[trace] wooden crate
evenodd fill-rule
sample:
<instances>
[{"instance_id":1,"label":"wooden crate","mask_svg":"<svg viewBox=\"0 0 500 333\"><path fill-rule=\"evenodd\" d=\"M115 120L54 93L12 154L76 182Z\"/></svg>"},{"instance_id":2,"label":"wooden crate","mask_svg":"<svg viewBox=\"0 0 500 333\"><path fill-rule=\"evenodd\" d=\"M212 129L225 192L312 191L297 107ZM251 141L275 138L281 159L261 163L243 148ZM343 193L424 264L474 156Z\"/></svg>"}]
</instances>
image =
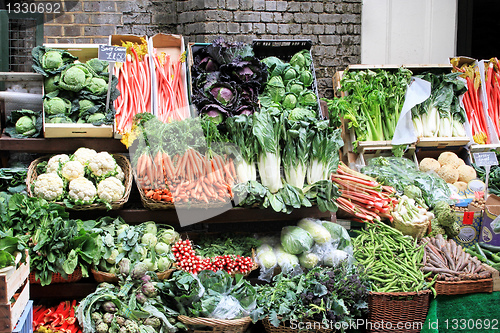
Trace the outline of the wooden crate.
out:
<instances>
[{"instance_id":1,"label":"wooden crate","mask_svg":"<svg viewBox=\"0 0 500 333\"><path fill-rule=\"evenodd\" d=\"M16 269L13 267L0 274L0 332L12 332L23 312L24 311L29 300L29 282L28 278L30 269L28 263L23 263ZM14 303L9 302L16 293L19 293L19 295ZM28 257L25 261L29 262Z\"/></svg>"},{"instance_id":2,"label":"wooden crate","mask_svg":"<svg viewBox=\"0 0 500 333\"><path fill-rule=\"evenodd\" d=\"M484 264L483 265L486 269L492 273L493 285L493 292L498 291L500 291L500 272L497 270L488 265Z\"/></svg>"}]
</instances>

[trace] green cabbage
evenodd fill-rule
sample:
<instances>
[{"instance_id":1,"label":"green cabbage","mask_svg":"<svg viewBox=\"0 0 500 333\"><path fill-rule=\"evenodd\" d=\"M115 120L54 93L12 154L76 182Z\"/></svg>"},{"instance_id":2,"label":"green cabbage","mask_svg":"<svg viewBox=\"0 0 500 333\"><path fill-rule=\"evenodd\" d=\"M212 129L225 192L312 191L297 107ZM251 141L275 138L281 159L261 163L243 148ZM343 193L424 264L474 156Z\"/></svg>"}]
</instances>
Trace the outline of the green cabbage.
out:
<instances>
[{"instance_id":1,"label":"green cabbage","mask_svg":"<svg viewBox=\"0 0 500 333\"><path fill-rule=\"evenodd\" d=\"M281 234L281 243L285 251L291 254L300 254L310 250L314 244L314 240L309 232L299 227L295 226L287 226L282 229Z\"/></svg>"},{"instance_id":2,"label":"green cabbage","mask_svg":"<svg viewBox=\"0 0 500 333\"><path fill-rule=\"evenodd\" d=\"M294 267L300 265L299 260L297 256L289 253L281 246L277 246L275 250L276 259L278 264L285 273L290 272Z\"/></svg>"},{"instance_id":3,"label":"green cabbage","mask_svg":"<svg viewBox=\"0 0 500 333\"><path fill-rule=\"evenodd\" d=\"M347 248L348 247L352 247L352 242L347 230L342 226L336 223L322 221L322 226L328 230L331 235L332 239L332 243L337 243L338 245L337 249L338 248L339 250L343 250Z\"/></svg>"},{"instance_id":4,"label":"green cabbage","mask_svg":"<svg viewBox=\"0 0 500 333\"><path fill-rule=\"evenodd\" d=\"M286 93L284 98L282 102L282 105L284 109L290 110L294 109L298 102L298 99L296 94L289 92L291 93Z\"/></svg>"},{"instance_id":5,"label":"green cabbage","mask_svg":"<svg viewBox=\"0 0 500 333\"><path fill-rule=\"evenodd\" d=\"M272 101L279 103L280 102L284 99L285 93L285 86L281 77L282 76L275 76L270 78L266 86L266 93L271 97Z\"/></svg>"},{"instance_id":6,"label":"green cabbage","mask_svg":"<svg viewBox=\"0 0 500 333\"><path fill-rule=\"evenodd\" d=\"M51 51L47 51L42 57L42 68L46 70L55 70L59 68L63 65L64 61L63 60L62 54L60 51L52 50Z\"/></svg>"},{"instance_id":7,"label":"green cabbage","mask_svg":"<svg viewBox=\"0 0 500 333\"><path fill-rule=\"evenodd\" d=\"M320 222L315 222L315 220L308 218L304 218L299 221L297 225L301 228L307 231L311 235L315 242L319 244L323 244L327 243L331 241L331 235L327 229L320 224Z\"/></svg>"},{"instance_id":8,"label":"green cabbage","mask_svg":"<svg viewBox=\"0 0 500 333\"><path fill-rule=\"evenodd\" d=\"M286 92L291 92L297 95L300 95L303 90L305 89L303 83L298 80L294 79L294 80L289 81L286 86Z\"/></svg>"},{"instance_id":9,"label":"green cabbage","mask_svg":"<svg viewBox=\"0 0 500 333\"><path fill-rule=\"evenodd\" d=\"M36 121L36 117L32 116L33 117L26 116L22 116L22 117L18 119L15 125L15 128L18 134L30 135L35 133L36 132L35 125Z\"/></svg>"},{"instance_id":10,"label":"green cabbage","mask_svg":"<svg viewBox=\"0 0 500 333\"><path fill-rule=\"evenodd\" d=\"M257 253L256 255L259 262L261 266L263 266L266 270L271 269L277 265L277 259L272 247L271 246L267 244L263 244L257 248Z\"/></svg>"},{"instance_id":11,"label":"green cabbage","mask_svg":"<svg viewBox=\"0 0 500 333\"><path fill-rule=\"evenodd\" d=\"M298 79L303 83L305 87L308 87L312 85L314 78L311 71L309 70L303 69L300 73Z\"/></svg>"},{"instance_id":12,"label":"green cabbage","mask_svg":"<svg viewBox=\"0 0 500 333\"><path fill-rule=\"evenodd\" d=\"M299 261L301 266L307 269L311 269L315 267L320 263L320 259L318 255L317 254L312 252L307 252L309 253L304 253L299 256Z\"/></svg>"},{"instance_id":13,"label":"green cabbage","mask_svg":"<svg viewBox=\"0 0 500 333\"><path fill-rule=\"evenodd\" d=\"M290 65L296 67L303 69L308 69L311 67L312 61L312 57L310 51L306 49L305 49L301 51L300 51L293 55L290 61Z\"/></svg>"},{"instance_id":14,"label":"green cabbage","mask_svg":"<svg viewBox=\"0 0 500 333\"><path fill-rule=\"evenodd\" d=\"M93 75L89 67L85 65L80 63L81 64L74 64L69 66L61 73L61 77L59 81L59 85L61 89L77 92L81 90L85 87L89 85Z\"/></svg>"},{"instance_id":15,"label":"green cabbage","mask_svg":"<svg viewBox=\"0 0 500 333\"><path fill-rule=\"evenodd\" d=\"M106 81L101 78L96 77L92 78L88 87L86 88L91 92L96 95L102 95L106 93L108 89L108 85Z\"/></svg>"},{"instance_id":16,"label":"green cabbage","mask_svg":"<svg viewBox=\"0 0 500 333\"><path fill-rule=\"evenodd\" d=\"M52 97L54 98L45 98L44 101L44 108L45 112L49 115L61 115L69 113L71 109L71 102L68 100L64 98L56 97Z\"/></svg>"},{"instance_id":17,"label":"green cabbage","mask_svg":"<svg viewBox=\"0 0 500 333\"><path fill-rule=\"evenodd\" d=\"M59 75L55 75L57 76L51 76L45 79L44 82L44 93L47 93L45 94L58 90L58 85L57 87L56 83L59 79Z\"/></svg>"}]
</instances>

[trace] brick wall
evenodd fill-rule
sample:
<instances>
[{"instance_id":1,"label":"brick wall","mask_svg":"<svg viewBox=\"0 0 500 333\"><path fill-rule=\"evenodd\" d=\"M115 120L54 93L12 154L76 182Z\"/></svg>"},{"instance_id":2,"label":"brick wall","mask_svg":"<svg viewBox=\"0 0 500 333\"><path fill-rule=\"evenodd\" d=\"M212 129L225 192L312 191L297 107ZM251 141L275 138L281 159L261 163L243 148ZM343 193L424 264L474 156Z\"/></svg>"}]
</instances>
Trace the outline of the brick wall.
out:
<instances>
[{"instance_id":1,"label":"brick wall","mask_svg":"<svg viewBox=\"0 0 500 333\"><path fill-rule=\"evenodd\" d=\"M361 0L308 0L292 1L248 0L168 0L107 1L86 0L82 1L62 1L64 14L56 17L46 14L45 35L45 43L106 43L110 34L125 34L152 35L158 32L181 34L185 36L187 42L210 42L217 36L224 36L228 39L249 42L255 39L311 39L313 43L312 53L321 97L333 97L332 78L336 70L360 61Z\"/></svg>"}]
</instances>

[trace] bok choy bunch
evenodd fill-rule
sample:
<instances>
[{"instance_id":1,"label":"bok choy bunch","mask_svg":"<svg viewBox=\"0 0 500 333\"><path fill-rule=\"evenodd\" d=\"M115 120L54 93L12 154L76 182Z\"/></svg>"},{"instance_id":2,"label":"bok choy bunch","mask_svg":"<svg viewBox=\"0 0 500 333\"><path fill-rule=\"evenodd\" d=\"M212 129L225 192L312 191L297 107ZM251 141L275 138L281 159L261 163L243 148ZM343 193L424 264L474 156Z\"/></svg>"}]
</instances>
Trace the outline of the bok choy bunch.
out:
<instances>
[{"instance_id":1,"label":"bok choy bunch","mask_svg":"<svg viewBox=\"0 0 500 333\"><path fill-rule=\"evenodd\" d=\"M244 183L251 180L256 181L256 168L255 164L257 157L256 139L253 133L253 116L239 115L226 120L226 127L230 135L232 141L239 149L239 154L235 154L236 156L235 167L239 182Z\"/></svg>"},{"instance_id":2,"label":"bok choy bunch","mask_svg":"<svg viewBox=\"0 0 500 333\"><path fill-rule=\"evenodd\" d=\"M277 108L272 107L267 109L262 109L261 112L253 114L253 134L256 138L257 143L258 161L258 169L262 184L268 188L271 193L275 193L283 187L280 171L281 164L280 149L280 140L282 136L283 128L283 113Z\"/></svg>"},{"instance_id":3,"label":"bok choy bunch","mask_svg":"<svg viewBox=\"0 0 500 333\"><path fill-rule=\"evenodd\" d=\"M464 125L465 121L465 112L460 105L458 97L466 91L465 83L459 79L460 73L435 74L431 73L427 73L416 76L431 83L431 96L423 102L415 106L412 110L412 118L418 137L462 137L466 136Z\"/></svg>"},{"instance_id":4,"label":"bok choy bunch","mask_svg":"<svg viewBox=\"0 0 500 333\"><path fill-rule=\"evenodd\" d=\"M297 121L285 120L285 140L283 151L282 153L285 179L287 183L300 189L302 189L304 185L308 163L310 147L308 141L308 132L310 125L310 123L306 121Z\"/></svg>"},{"instance_id":5,"label":"bok choy bunch","mask_svg":"<svg viewBox=\"0 0 500 333\"><path fill-rule=\"evenodd\" d=\"M343 141L341 137L341 129L336 129L330 126L329 125L329 120L323 120L315 123L309 132L308 137L309 147L310 151L309 164L307 171L307 182L311 185L321 180L329 180L331 173L337 169L339 161L339 150L343 145Z\"/></svg>"}]
</instances>

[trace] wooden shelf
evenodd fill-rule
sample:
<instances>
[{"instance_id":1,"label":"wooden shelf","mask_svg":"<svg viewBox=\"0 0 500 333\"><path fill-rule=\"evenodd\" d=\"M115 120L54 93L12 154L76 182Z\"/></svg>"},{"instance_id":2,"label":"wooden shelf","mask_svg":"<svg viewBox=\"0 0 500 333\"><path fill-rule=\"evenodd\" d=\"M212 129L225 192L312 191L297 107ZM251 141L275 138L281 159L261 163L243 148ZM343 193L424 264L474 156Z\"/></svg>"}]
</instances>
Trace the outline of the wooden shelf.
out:
<instances>
[{"instance_id":1,"label":"wooden shelf","mask_svg":"<svg viewBox=\"0 0 500 333\"><path fill-rule=\"evenodd\" d=\"M30 284L30 299L41 300L51 300L49 299L55 300L62 299L66 300L77 299L81 299L94 292L98 284L97 282L90 278L86 279L81 282L69 283L65 283L51 284L46 286L42 286L38 284Z\"/></svg>"},{"instance_id":2,"label":"wooden shelf","mask_svg":"<svg viewBox=\"0 0 500 333\"><path fill-rule=\"evenodd\" d=\"M128 149L118 140L110 138L52 138L30 138L16 139L3 134L0 138L0 151L14 151L34 153L70 153L81 147L91 148L100 151L105 150L111 153L127 153Z\"/></svg>"}]
</instances>

